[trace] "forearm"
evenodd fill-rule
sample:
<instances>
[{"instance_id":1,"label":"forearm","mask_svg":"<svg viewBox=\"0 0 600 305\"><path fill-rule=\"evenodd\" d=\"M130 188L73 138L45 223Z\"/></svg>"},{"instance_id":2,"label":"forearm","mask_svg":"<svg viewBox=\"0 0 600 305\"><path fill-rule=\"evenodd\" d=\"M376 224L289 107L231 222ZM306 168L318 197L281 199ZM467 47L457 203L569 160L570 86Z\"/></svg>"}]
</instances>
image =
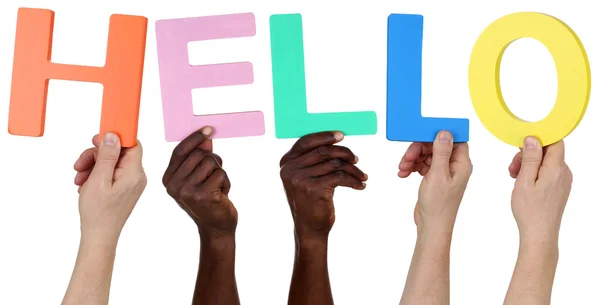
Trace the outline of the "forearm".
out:
<instances>
[{"instance_id":1,"label":"forearm","mask_svg":"<svg viewBox=\"0 0 600 305\"><path fill-rule=\"evenodd\" d=\"M424 229L418 229L417 239L413 257L402 297L400 303L402 305L440 305L449 304L449 276L450 250L452 230L444 230L436 228L428 228Z\"/></svg>"},{"instance_id":2,"label":"forearm","mask_svg":"<svg viewBox=\"0 0 600 305\"><path fill-rule=\"evenodd\" d=\"M193 301L193 305L233 305L240 304L235 275L235 236L221 236L217 237L201 236L201 245L199 267Z\"/></svg>"},{"instance_id":3,"label":"forearm","mask_svg":"<svg viewBox=\"0 0 600 305\"><path fill-rule=\"evenodd\" d=\"M334 304L329 280L327 256L328 244L328 237L316 238L304 238L296 235L296 247L294 267L288 301L288 305L330 305Z\"/></svg>"},{"instance_id":4,"label":"forearm","mask_svg":"<svg viewBox=\"0 0 600 305\"><path fill-rule=\"evenodd\" d=\"M116 250L116 241L107 243L97 243L92 239L88 240L82 238L77 258L72 277L63 300L62 305L104 305L108 304L109 294Z\"/></svg>"},{"instance_id":5,"label":"forearm","mask_svg":"<svg viewBox=\"0 0 600 305\"><path fill-rule=\"evenodd\" d=\"M553 283L558 261L558 242L553 240L549 242L536 242L536 243L521 241L518 258L513 275L505 300L504 305L549 305L550 303Z\"/></svg>"}]
</instances>

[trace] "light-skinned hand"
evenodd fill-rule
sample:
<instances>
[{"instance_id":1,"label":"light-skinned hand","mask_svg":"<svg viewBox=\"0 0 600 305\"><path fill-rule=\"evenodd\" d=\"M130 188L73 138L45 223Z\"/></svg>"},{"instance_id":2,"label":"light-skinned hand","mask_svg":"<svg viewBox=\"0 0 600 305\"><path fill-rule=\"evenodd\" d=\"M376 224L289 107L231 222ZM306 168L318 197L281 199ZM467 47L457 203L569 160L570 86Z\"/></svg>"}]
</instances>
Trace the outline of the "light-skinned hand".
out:
<instances>
[{"instance_id":1,"label":"light-skinned hand","mask_svg":"<svg viewBox=\"0 0 600 305\"><path fill-rule=\"evenodd\" d=\"M508 169L511 177L516 178L512 198L512 211L518 225L522 241L543 242L557 242L562 216L570 193L573 177L572 173L565 161L565 146L563 140L543 148L538 140L534 137L526 137L522 151L516 154Z\"/></svg>"},{"instance_id":2,"label":"light-skinned hand","mask_svg":"<svg viewBox=\"0 0 600 305\"><path fill-rule=\"evenodd\" d=\"M147 179L142 164L142 147L139 141L135 147L122 149L117 135L113 133L107 133L100 142L98 135L93 138L94 147L84 151L76 162L74 168L77 172L74 183L79 186L79 209L81 221L82 239L87 237L115 242L147 184Z\"/></svg>"},{"instance_id":3,"label":"light-skinned hand","mask_svg":"<svg viewBox=\"0 0 600 305\"><path fill-rule=\"evenodd\" d=\"M399 177L405 178L416 172L423 176L418 195L418 201L415 208L415 222L418 228L427 228L438 227L446 231L452 230L473 167L469 155L468 143L453 144L452 134L446 131L440 131L433 143L412 143L407 150L399 165Z\"/></svg>"}]
</instances>

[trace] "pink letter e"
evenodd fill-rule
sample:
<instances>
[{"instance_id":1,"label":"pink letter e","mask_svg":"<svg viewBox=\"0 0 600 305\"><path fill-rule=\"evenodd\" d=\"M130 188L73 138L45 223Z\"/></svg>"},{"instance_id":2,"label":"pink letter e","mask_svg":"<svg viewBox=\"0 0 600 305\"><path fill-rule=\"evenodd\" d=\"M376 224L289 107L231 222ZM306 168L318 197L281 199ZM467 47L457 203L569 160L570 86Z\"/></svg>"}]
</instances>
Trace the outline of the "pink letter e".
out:
<instances>
[{"instance_id":1,"label":"pink letter e","mask_svg":"<svg viewBox=\"0 0 600 305\"><path fill-rule=\"evenodd\" d=\"M256 27L254 14L250 13L161 20L156 22L156 31L159 72L161 88L166 141L171 142L180 141L196 130L204 126L212 126L214 130L212 138L227 138L262 135L265 133L264 116L262 112L258 111L197 116L193 114L192 89L222 86L230 86L252 84L254 80L253 67L251 62L228 63L194 66L189 65L188 42L197 41L255 36L256 32Z\"/></svg>"}]
</instances>

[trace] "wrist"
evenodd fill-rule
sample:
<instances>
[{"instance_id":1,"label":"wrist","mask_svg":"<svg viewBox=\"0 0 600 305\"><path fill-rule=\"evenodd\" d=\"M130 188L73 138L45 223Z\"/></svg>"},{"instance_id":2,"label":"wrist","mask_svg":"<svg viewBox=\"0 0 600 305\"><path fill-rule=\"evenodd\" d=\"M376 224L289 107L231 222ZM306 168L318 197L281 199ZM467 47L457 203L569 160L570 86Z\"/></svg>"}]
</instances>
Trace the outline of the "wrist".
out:
<instances>
[{"instance_id":1,"label":"wrist","mask_svg":"<svg viewBox=\"0 0 600 305\"><path fill-rule=\"evenodd\" d=\"M529 248L533 247L537 247L552 248L558 246L558 241L559 237L558 230L543 231L538 229L537 227L532 230L519 230L520 244Z\"/></svg>"},{"instance_id":2,"label":"wrist","mask_svg":"<svg viewBox=\"0 0 600 305\"><path fill-rule=\"evenodd\" d=\"M300 224L295 224L294 229L294 233L296 241L298 242L315 243L313 242L321 243L328 240L330 229L315 230L308 226Z\"/></svg>"},{"instance_id":3,"label":"wrist","mask_svg":"<svg viewBox=\"0 0 600 305\"><path fill-rule=\"evenodd\" d=\"M417 225L417 238L425 242L432 243L448 243L451 241L453 233L453 224L445 224L441 222L435 224L425 224Z\"/></svg>"},{"instance_id":4,"label":"wrist","mask_svg":"<svg viewBox=\"0 0 600 305\"><path fill-rule=\"evenodd\" d=\"M115 260L117 244L115 243L106 243L98 242L94 240L86 239L81 239L77 259L77 264L82 264L86 265L93 264L93 265L104 262L104 263L108 263Z\"/></svg>"},{"instance_id":5,"label":"wrist","mask_svg":"<svg viewBox=\"0 0 600 305\"><path fill-rule=\"evenodd\" d=\"M328 242L328 238L324 237L312 237L308 238L304 237L299 237L296 233L295 243L296 241L295 258L295 264L309 263L314 266L315 265L327 265Z\"/></svg>"},{"instance_id":6,"label":"wrist","mask_svg":"<svg viewBox=\"0 0 600 305\"><path fill-rule=\"evenodd\" d=\"M80 246L98 248L116 248L120 235L120 233L110 233L102 231L98 231L83 230L81 231Z\"/></svg>"},{"instance_id":7,"label":"wrist","mask_svg":"<svg viewBox=\"0 0 600 305\"><path fill-rule=\"evenodd\" d=\"M456 217L449 217L446 215L441 215L441 217L437 217L427 216L417 211L415 217L415 223L417 227L417 231L419 234L438 235L447 235L451 236L454 228Z\"/></svg>"},{"instance_id":8,"label":"wrist","mask_svg":"<svg viewBox=\"0 0 600 305\"><path fill-rule=\"evenodd\" d=\"M299 251L313 252L319 249L327 249L328 245L328 236L301 236L295 233L295 240L296 250Z\"/></svg>"},{"instance_id":9,"label":"wrist","mask_svg":"<svg viewBox=\"0 0 600 305\"><path fill-rule=\"evenodd\" d=\"M216 252L220 253L235 252L235 233L228 233L210 234L201 232L200 237L201 251L206 252Z\"/></svg>"},{"instance_id":10,"label":"wrist","mask_svg":"<svg viewBox=\"0 0 600 305\"><path fill-rule=\"evenodd\" d=\"M449 256L452 237L452 230L444 226L432 226L430 227L422 227L418 228L417 232L416 251L422 253L420 254L443 258Z\"/></svg>"},{"instance_id":11,"label":"wrist","mask_svg":"<svg viewBox=\"0 0 600 305\"><path fill-rule=\"evenodd\" d=\"M529 259L530 258L536 260L557 261L559 253L558 240L554 240L526 239L521 239L519 249L519 258Z\"/></svg>"}]
</instances>

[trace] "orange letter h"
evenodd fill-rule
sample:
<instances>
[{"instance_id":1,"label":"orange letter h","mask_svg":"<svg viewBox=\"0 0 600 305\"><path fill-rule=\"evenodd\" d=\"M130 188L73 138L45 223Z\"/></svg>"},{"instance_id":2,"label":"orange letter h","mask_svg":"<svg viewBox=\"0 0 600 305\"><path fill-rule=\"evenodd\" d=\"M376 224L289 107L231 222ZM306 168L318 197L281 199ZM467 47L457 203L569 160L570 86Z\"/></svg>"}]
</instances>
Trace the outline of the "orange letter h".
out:
<instances>
[{"instance_id":1,"label":"orange letter h","mask_svg":"<svg viewBox=\"0 0 600 305\"><path fill-rule=\"evenodd\" d=\"M111 15L107 47L106 63L104 67L80 66L52 63L51 58L54 12L49 10L20 8L18 14L9 115L9 133L14 135L31 136L42 136L44 131L48 85L49 79L69 80L102 83L104 87L102 105L100 133L115 132L120 136L122 147L131 147L136 145L146 39L147 21L146 17L123 15Z\"/></svg>"}]
</instances>

